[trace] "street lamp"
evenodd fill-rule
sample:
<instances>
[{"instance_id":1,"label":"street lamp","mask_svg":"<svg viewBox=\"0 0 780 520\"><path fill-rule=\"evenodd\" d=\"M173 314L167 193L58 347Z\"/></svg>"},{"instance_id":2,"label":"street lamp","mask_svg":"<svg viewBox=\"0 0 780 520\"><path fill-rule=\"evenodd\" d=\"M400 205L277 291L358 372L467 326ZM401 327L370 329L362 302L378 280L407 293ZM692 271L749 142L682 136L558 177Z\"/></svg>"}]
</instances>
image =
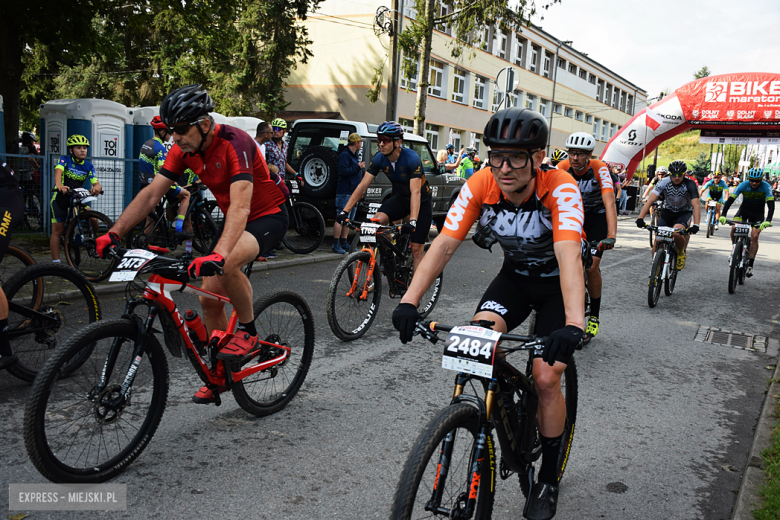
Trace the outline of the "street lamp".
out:
<instances>
[{"instance_id":1,"label":"street lamp","mask_svg":"<svg viewBox=\"0 0 780 520\"><path fill-rule=\"evenodd\" d=\"M551 109L550 116L548 137L547 148L547 155L549 156L550 143L552 131L552 123L554 115L554 107L555 93L557 82L558 58L559 54L559 50L562 45L572 45L573 41L560 41L557 46L556 50L554 66L555 71L554 74L554 81L551 104L550 111Z\"/></svg>"}]
</instances>

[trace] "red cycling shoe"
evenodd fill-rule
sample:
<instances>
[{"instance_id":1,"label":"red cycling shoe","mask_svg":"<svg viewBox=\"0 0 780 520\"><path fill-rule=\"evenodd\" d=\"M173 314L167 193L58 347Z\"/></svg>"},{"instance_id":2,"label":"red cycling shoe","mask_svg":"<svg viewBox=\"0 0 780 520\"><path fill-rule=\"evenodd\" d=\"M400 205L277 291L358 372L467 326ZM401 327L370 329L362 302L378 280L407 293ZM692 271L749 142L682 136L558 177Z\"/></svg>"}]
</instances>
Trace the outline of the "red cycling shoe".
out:
<instances>
[{"instance_id":1,"label":"red cycling shoe","mask_svg":"<svg viewBox=\"0 0 780 520\"><path fill-rule=\"evenodd\" d=\"M217 359L228 361L238 361L253 350L258 344L258 335L251 335L245 332L240 332L233 335L226 345L222 347L217 355Z\"/></svg>"},{"instance_id":2,"label":"red cycling shoe","mask_svg":"<svg viewBox=\"0 0 780 520\"><path fill-rule=\"evenodd\" d=\"M205 386L200 388L193 397L193 402L199 404L209 404L215 401L213 393L208 387ZM218 389L218 393L222 393L226 391L227 387L220 386Z\"/></svg>"}]
</instances>

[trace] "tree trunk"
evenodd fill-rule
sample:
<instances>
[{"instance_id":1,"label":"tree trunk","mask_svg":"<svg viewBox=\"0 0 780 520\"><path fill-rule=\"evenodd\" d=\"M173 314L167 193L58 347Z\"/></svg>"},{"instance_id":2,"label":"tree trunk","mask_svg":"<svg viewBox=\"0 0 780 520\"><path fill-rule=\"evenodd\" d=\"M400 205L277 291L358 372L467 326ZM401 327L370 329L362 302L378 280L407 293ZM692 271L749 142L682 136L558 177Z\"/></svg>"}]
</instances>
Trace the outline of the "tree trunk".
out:
<instances>
[{"instance_id":1,"label":"tree trunk","mask_svg":"<svg viewBox=\"0 0 780 520\"><path fill-rule=\"evenodd\" d=\"M0 79L0 95L3 99L3 112L6 147L6 153L18 153L18 136L20 116L20 102L22 63L22 46L19 25L12 22L6 23L0 34ZM0 13L6 10L2 9Z\"/></svg>"},{"instance_id":2,"label":"tree trunk","mask_svg":"<svg viewBox=\"0 0 780 520\"><path fill-rule=\"evenodd\" d=\"M435 0L427 0L425 16L425 35L423 43L423 56L419 76L421 81L418 83L417 102L416 100L414 134L425 137L425 115L427 103L428 89L430 82L430 60L433 32L433 23L435 12Z\"/></svg>"}]
</instances>

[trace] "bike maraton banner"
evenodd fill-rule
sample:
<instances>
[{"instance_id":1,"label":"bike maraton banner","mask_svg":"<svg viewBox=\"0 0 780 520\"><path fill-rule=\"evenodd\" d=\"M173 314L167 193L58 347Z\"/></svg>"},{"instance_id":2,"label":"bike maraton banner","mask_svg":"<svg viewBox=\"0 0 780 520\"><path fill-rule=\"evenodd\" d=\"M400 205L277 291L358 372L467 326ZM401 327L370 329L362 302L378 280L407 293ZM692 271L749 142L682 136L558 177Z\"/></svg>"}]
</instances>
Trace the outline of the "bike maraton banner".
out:
<instances>
[{"instance_id":1,"label":"bike maraton banner","mask_svg":"<svg viewBox=\"0 0 780 520\"><path fill-rule=\"evenodd\" d=\"M601 160L608 164L626 168L631 177L644 156L648 155L664 141L689 129L720 129L733 131L747 129L757 132L752 137L776 137L780 126L780 74L770 73L739 73L707 77L689 83L679 88L671 95L639 112L613 136L601 156Z\"/></svg>"}]
</instances>

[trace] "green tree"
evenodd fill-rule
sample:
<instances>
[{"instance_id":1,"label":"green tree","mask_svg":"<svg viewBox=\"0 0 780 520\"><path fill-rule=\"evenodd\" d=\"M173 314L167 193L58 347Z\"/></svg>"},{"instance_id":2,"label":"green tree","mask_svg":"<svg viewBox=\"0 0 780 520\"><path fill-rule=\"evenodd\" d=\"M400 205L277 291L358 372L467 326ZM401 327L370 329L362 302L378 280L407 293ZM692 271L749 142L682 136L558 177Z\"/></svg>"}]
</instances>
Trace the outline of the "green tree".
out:
<instances>
[{"instance_id":1,"label":"green tree","mask_svg":"<svg viewBox=\"0 0 780 520\"><path fill-rule=\"evenodd\" d=\"M705 77L711 76L711 72L709 68L705 65L699 70L694 73L694 79L701 79Z\"/></svg>"},{"instance_id":2,"label":"green tree","mask_svg":"<svg viewBox=\"0 0 780 520\"><path fill-rule=\"evenodd\" d=\"M703 151L691 165L692 171L694 175L699 181L701 183L711 170L710 162L710 156L707 151Z\"/></svg>"},{"instance_id":3,"label":"green tree","mask_svg":"<svg viewBox=\"0 0 780 520\"><path fill-rule=\"evenodd\" d=\"M423 136L425 129L425 116L430 78L428 73L434 28L451 27L453 38L449 45L452 58L464 57L469 60L474 57L477 49L488 50L492 37L493 31L501 31L513 28L517 29L530 22L530 17L537 13L536 0L520 0L514 3L507 0L458 0L444 1L450 8L447 15L437 16L442 0L415 0L414 6L417 15L398 37L399 47L404 56L422 56L419 65L423 68L419 75L415 113L414 134ZM373 102L377 102L382 82L384 63L380 63L371 82L375 85L366 95ZM415 59L408 60L404 59L400 70L409 85L412 77L417 73L418 63ZM548 0L542 7L546 9L562 0Z\"/></svg>"}]
</instances>

